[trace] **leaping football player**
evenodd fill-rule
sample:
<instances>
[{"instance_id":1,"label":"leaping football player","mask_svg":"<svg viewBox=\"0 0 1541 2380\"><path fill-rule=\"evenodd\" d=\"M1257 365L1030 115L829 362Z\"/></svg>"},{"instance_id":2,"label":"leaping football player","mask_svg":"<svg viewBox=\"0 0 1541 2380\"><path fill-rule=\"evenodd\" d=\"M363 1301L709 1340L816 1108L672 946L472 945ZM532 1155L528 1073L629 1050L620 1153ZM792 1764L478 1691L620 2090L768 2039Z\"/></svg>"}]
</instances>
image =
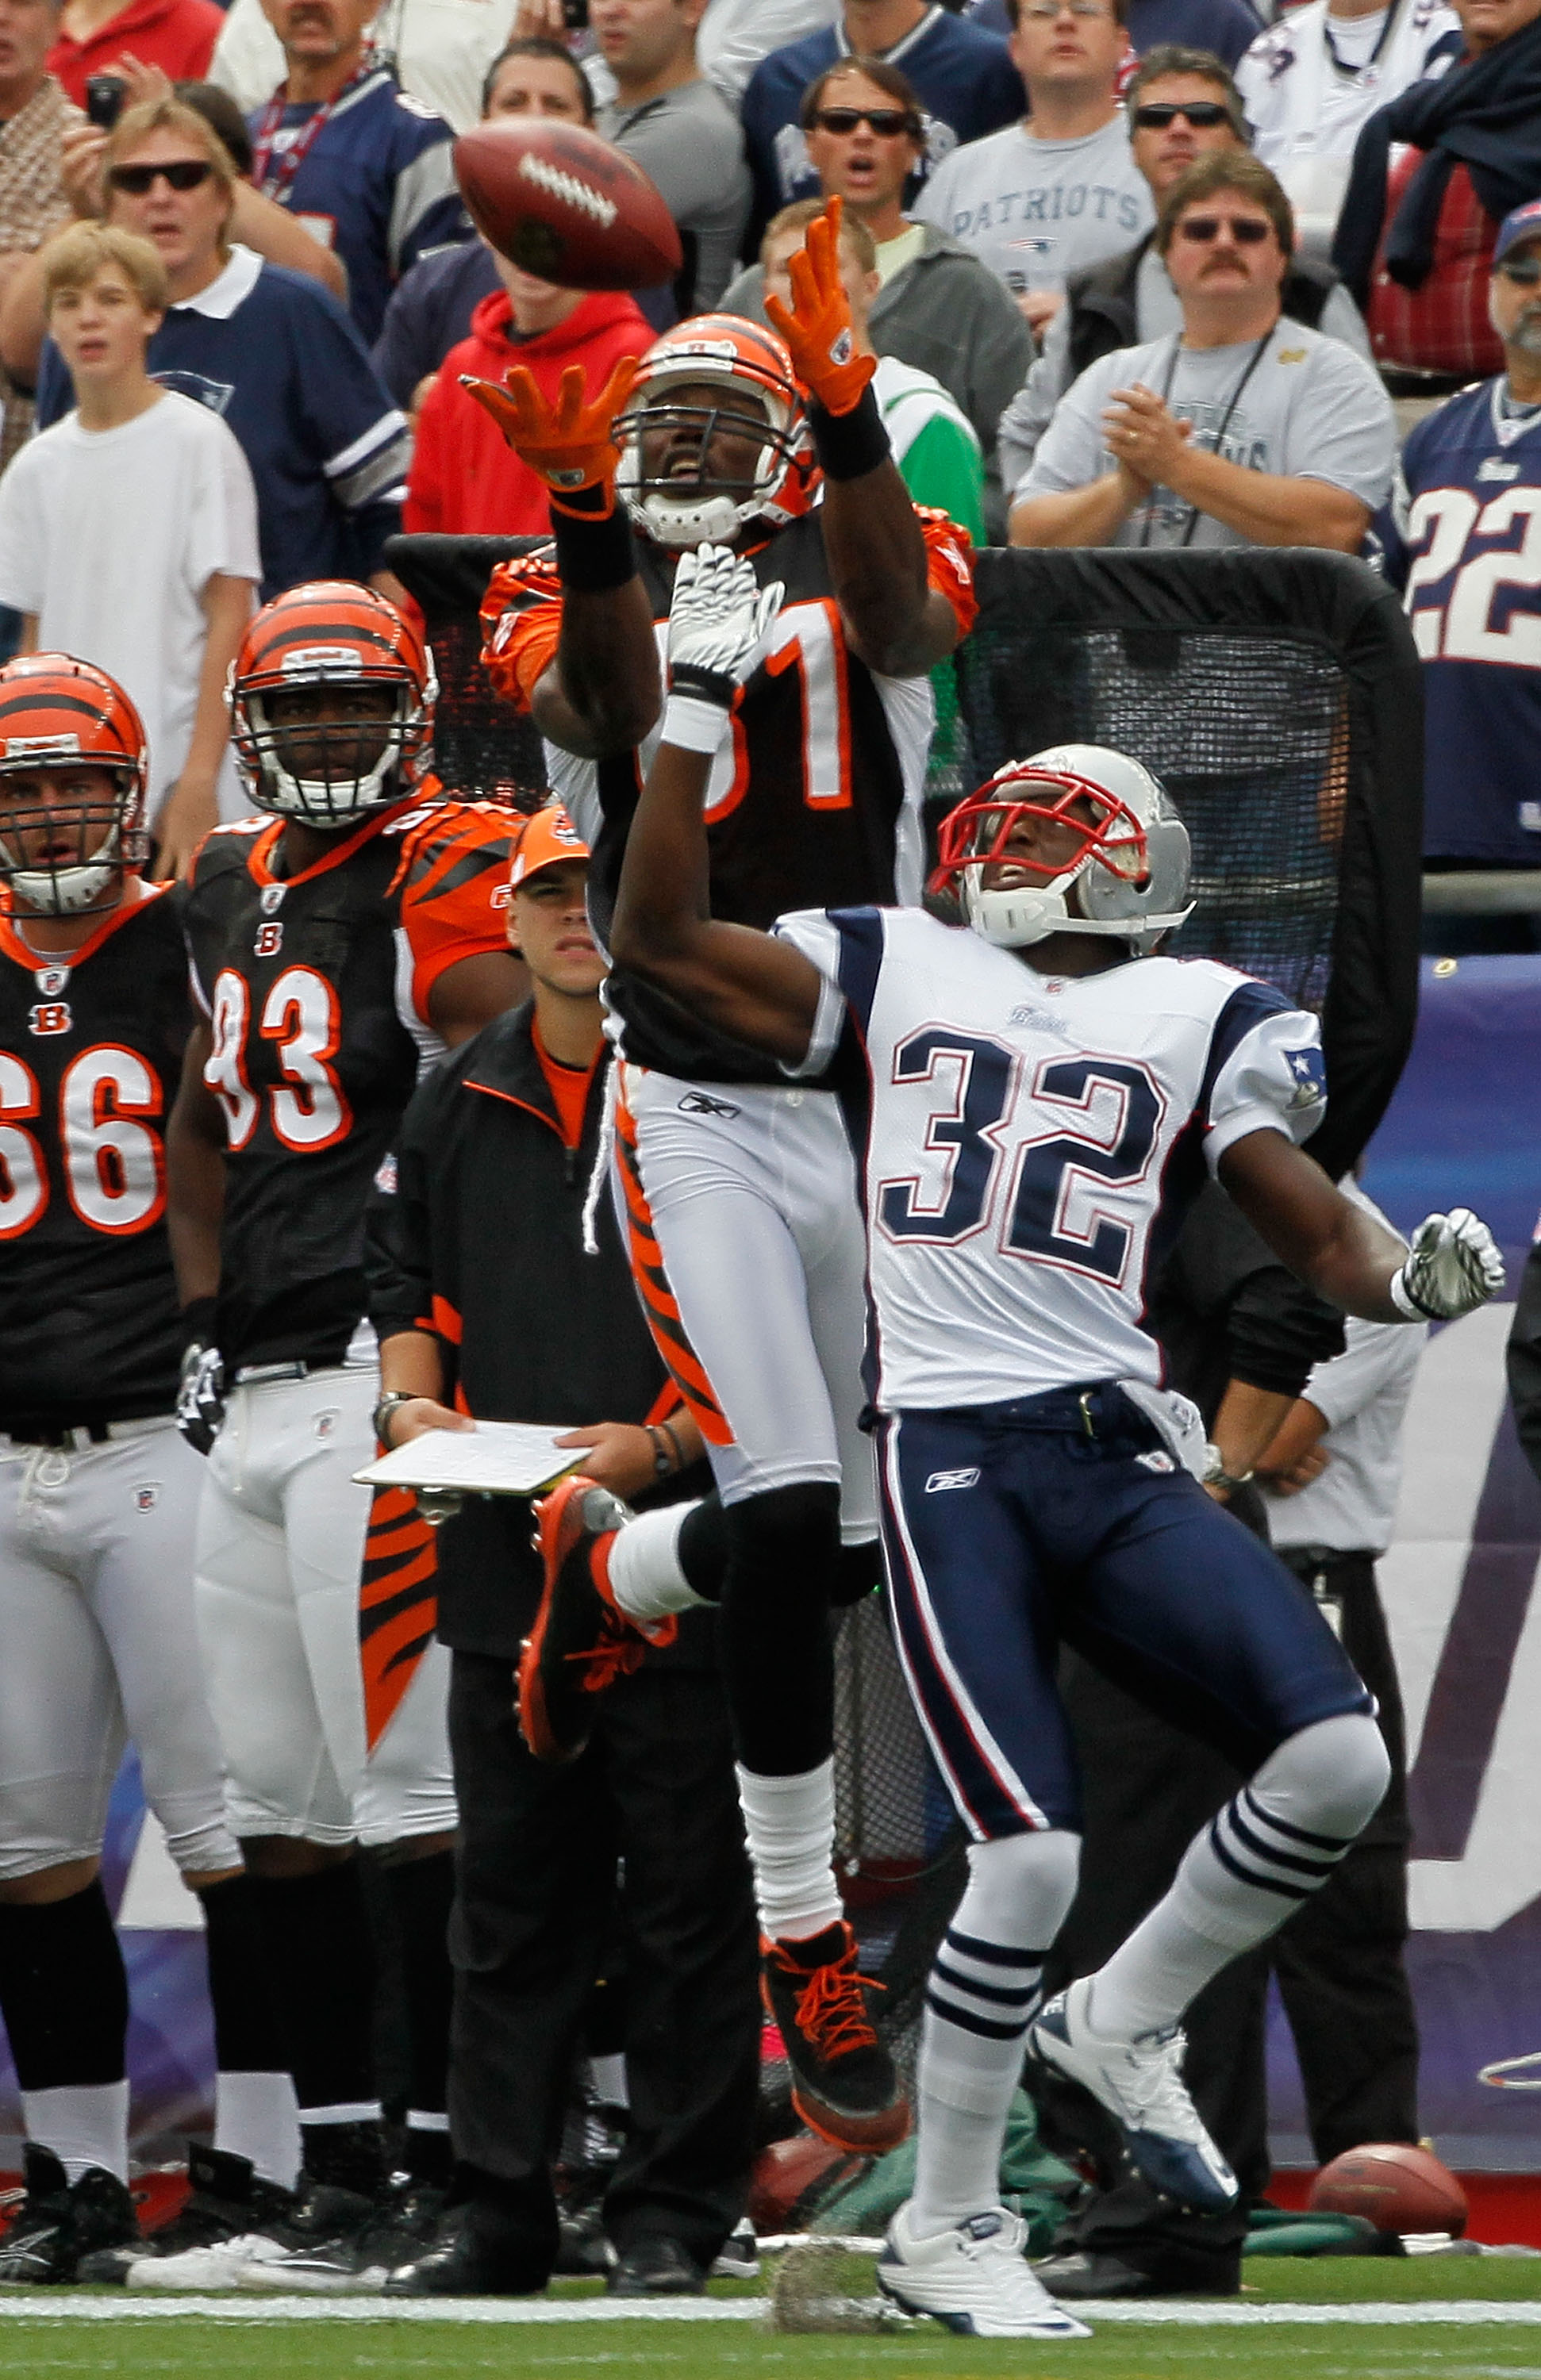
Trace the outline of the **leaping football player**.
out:
<instances>
[{"instance_id":1,"label":"leaping football player","mask_svg":"<svg viewBox=\"0 0 1541 2380\"><path fill-rule=\"evenodd\" d=\"M0 2281L35 2285L77 2279L83 2261L138 2241L127 2181L127 1979L99 1870L109 1795L127 1735L179 1871L203 1901L218 2069L214 2149L192 2151L193 2223L209 2237L211 2188L239 2226L287 2194L294 2101L271 2016L250 1974L251 1894L224 1817L220 1755L196 1647L191 1554L201 1468L174 1427L183 1336L166 1229L164 1132L192 1016L175 900L144 881L146 737L132 702L105 672L59 653L36 653L0 669L0 2006L22 2095L26 2197L0 2245Z\"/></svg>"},{"instance_id":2,"label":"leaping football player","mask_svg":"<svg viewBox=\"0 0 1541 2380\"><path fill-rule=\"evenodd\" d=\"M855 353L838 266L838 201L793 263L797 307L771 330L724 315L680 323L587 404L576 370L548 405L527 372L474 389L551 492L554 548L495 573L483 611L491 677L546 735L553 783L594 855L588 898L601 942L660 706L659 651L679 558L710 538L743 553L758 580L787 589L772 638L709 771L706 818L714 909L759 929L789 906L919 898L923 862L919 801L934 712L928 671L951 652L975 616L966 533L912 504L868 385L874 359ZM700 1507L646 1515L616 1534L625 1510L578 1478L548 1500L540 1514L550 1582L566 1563L672 1594L683 1581L722 1604L721 1647L762 1924L764 1990L787 2046L799 2112L828 2137L858 2151L887 2148L907 2130L908 2109L875 2028L833 1874L833 1676L829 1612L877 1583L877 1527L871 1451L859 1431L862 1248L850 1151L835 1099L822 1089L787 1087L765 1055L624 971L607 991L623 1038L617 1141L638 1283L661 1350L707 1439L719 1493ZM572 1645L541 1608L521 1683L521 1723L539 1757L572 1756Z\"/></svg>"},{"instance_id":3,"label":"leaping football player","mask_svg":"<svg viewBox=\"0 0 1541 2380\"><path fill-rule=\"evenodd\" d=\"M364 1317L363 1236L367 1196L423 1063L473 1034L520 995L523 975L504 935L511 820L489 805L445 802L427 775L433 693L431 665L417 630L384 599L354 584L318 582L282 594L253 619L232 674L233 740L258 817L213 832L199 849L185 893L185 926L200 1020L190 1038L170 1136L172 1232L184 1305L202 1343L186 1368L181 1426L208 1458L196 1546L198 1616L237 1833L259 1890L271 1979L290 2043L305 2157L298 2204L258 2243L257 2261L278 2286L400 2262L418 2243L409 2204L398 2237L382 2240L386 2168L370 2041L371 1960L355 1841L381 1849L401 1914L413 2041L412 2169L424 2183L448 2170L443 2092L448 1961L414 1954L444 1936L455 1815L446 1734L447 1655L430 1644L368 1758L358 1606L370 1496L350 1475L374 1454L378 1363Z\"/></svg>"},{"instance_id":4,"label":"leaping football player","mask_svg":"<svg viewBox=\"0 0 1541 2380\"><path fill-rule=\"evenodd\" d=\"M1381 1322L1456 1318L1496 1293L1503 1268L1487 1229L1464 1208L1426 1219L1408 1245L1341 1194L1299 1146L1325 1111L1318 1025L1268 987L1220 965L1159 955L1188 908L1188 836L1155 778L1118 752L1074 745L1007 767L942 822L937 890L956 895L965 925L904 907L805 910L763 934L713 917L703 797L744 684L772 636L776 599L746 562L722 549L686 557L677 572L668 643L671 686L660 746L629 836L611 935L617 964L712 1028L776 1060L790 1082L838 1081L856 1147L868 1260L868 1366L893 1631L917 1713L971 1840L969 1882L933 1967L921 2047L916 2192L891 2224L878 2279L899 2304L979 2335L1074 2334L1021 2256L1025 2227L998 2202L1004 2114L1025 2055L1082 2084L1116 2118L1134 2163L1154 2186L1195 2208L1224 2208L1237 2186L1183 2086L1181 2017L1195 1993L1326 1882L1385 1792L1389 1767L1369 1697L1325 1621L1272 1554L1202 1492L1197 1415L1162 1387L1161 1351L1143 1326L1145 1282L1207 1166L1283 1262L1343 1311ZM1035 2012L1040 1963L1074 1891L1078 1791L1053 1665L1061 1640L1225 1754L1250 1779L1188 1849L1171 1890L1104 1965Z\"/></svg>"}]
</instances>

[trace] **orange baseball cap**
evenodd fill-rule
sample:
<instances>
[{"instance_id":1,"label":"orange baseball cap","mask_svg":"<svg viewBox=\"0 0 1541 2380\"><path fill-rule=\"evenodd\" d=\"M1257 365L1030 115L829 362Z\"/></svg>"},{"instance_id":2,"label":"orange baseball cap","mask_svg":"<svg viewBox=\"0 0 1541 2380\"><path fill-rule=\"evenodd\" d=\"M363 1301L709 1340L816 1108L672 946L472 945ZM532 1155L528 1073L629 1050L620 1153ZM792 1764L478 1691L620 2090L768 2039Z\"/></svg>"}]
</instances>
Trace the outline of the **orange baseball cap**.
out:
<instances>
[{"instance_id":1,"label":"orange baseball cap","mask_svg":"<svg viewBox=\"0 0 1541 2380\"><path fill-rule=\"evenodd\" d=\"M511 891L518 889L529 877L553 865L590 859L589 849L579 835L564 806L553 801L528 817L511 857L509 882Z\"/></svg>"}]
</instances>

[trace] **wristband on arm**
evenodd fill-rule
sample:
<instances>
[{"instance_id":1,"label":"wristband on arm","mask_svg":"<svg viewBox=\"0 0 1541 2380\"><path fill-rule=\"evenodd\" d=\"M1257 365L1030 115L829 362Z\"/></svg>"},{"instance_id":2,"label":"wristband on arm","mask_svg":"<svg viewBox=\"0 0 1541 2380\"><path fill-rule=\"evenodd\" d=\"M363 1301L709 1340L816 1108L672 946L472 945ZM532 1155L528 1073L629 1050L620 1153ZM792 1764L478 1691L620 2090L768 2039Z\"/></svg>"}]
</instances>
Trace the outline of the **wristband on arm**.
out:
<instances>
[{"instance_id":1,"label":"wristband on arm","mask_svg":"<svg viewBox=\"0 0 1541 2380\"><path fill-rule=\"evenodd\" d=\"M892 456L891 444L872 387L868 383L856 405L847 413L832 414L816 401L809 404L808 419L820 468L827 480L837 483L864 477Z\"/></svg>"}]
</instances>

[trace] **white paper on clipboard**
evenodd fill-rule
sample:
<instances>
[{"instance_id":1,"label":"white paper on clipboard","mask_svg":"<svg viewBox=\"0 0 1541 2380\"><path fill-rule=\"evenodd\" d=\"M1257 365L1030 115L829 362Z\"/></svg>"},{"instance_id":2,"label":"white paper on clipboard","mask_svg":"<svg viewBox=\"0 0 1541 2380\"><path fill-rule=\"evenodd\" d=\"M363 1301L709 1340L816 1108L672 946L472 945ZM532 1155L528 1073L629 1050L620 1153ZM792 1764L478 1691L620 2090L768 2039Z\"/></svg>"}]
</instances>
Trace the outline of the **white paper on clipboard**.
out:
<instances>
[{"instance_id":1,"label":"white paper on clipboard","mask_svg":"<svg viewBox=\"0 0 1541 2380\"><path fill-rule=\"evenodd\" d=\"M423 1433L361 1468L352 1475L358 1484L506 1495L528 1495L540 1491L582 1463L585 1450L558 1446L559 1432L540 1426L483 1421L468 1431L436 1429Z\"/></svg>"}]
</instances>

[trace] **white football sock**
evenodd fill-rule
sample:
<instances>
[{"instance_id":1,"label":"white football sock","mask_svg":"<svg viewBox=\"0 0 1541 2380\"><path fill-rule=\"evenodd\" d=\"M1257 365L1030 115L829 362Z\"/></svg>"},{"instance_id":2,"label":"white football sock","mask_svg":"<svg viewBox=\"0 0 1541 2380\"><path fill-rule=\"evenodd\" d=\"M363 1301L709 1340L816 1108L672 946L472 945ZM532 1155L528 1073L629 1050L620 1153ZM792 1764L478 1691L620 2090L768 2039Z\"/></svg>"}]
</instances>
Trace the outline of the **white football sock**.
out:
<instances>
[{"instance_id":1,"label":"white football sock","mask_svg":"<svg viewBox=\"0 0 1541 2380\"><path fill-rule=\"evenodd\" d=\"M677 1553L678 1537L685 1520L697 1507L686 1502L637 1515L619 1531L608 1550L607 1572L616 1607L645 1633L660 1621L671 1615L704 1604L705 1600L691 1588L681 1568Z\"/></svg>"},{"instance_id":2,"label":"white football sock","mask_svg":"<svg viewBox=\"0 0 1541 2380\"><path fill-rule=\"evenodd\" d=\"M817 1935L844 1917L831 1868L835 1816L833 1757L810 1771L790 1776L761 1777L739 1766L736 1772L762 1932L772 1939L798 1940Z\"/></svg>"},{"instance_id":3,"label":"white football sock","mask_svg":"<svg viewBox=\"0 0 1541 2380\"><path fill-rule=\"evenodd\" d=\"M282 2189L295 2189L302 2162L297 2103L292 2079L286 2072L220 2070L216 2077L214 2149L249 2159L257 2177Z\"/></svg>"},{"instance_id":4,"label":"white football sock","mask_svg":"<svg viewBox=\"0 0 1541 2380\"><path fill-rule=\"evenodd\" d=\"M129 2083L125 2079L99 2085L67 2084L20 2094L23 2124L27 2139L50 2151L58 2158L71 2185L89 2168L100 2168L127 2184L127 2127Z\"/></svg>"},{"instance_id":5,"label":"white football sock","mask_svg":"<svg viewBox=\"0 0 1541 2380\"><path fill-rule=\"evenodd\" d=\"M1074 1895L1080 1838L1056 1830L1013 1837L969 1848L970 1881L940 1948L929 1979L917 2072L918 2109L916 2183L907 2219L916 2239L929 2238L1000 2204L1000 2155L1011 2100L1020 2079L1025 2034L1038 1995L1042 1962Z\"/></svg>"},{"instance_id":6,"label":"white football sock","mask_svg":"<svg viewBox=\"0 0 1541 2380\"><path fill-rule=\"evenodd\" d=\"M1169 1892L1095 1974L1087 2011L1094 2032L1127 2040L1175 2024L1196 1994L1238 1954L1267 1938L1325 1882L1382 1800L1390 1770L1376 1722L1365 1715L1344 1715L1304 1729L1278 1748L1187 1850Z\"/></svg>"}]
</instances>

